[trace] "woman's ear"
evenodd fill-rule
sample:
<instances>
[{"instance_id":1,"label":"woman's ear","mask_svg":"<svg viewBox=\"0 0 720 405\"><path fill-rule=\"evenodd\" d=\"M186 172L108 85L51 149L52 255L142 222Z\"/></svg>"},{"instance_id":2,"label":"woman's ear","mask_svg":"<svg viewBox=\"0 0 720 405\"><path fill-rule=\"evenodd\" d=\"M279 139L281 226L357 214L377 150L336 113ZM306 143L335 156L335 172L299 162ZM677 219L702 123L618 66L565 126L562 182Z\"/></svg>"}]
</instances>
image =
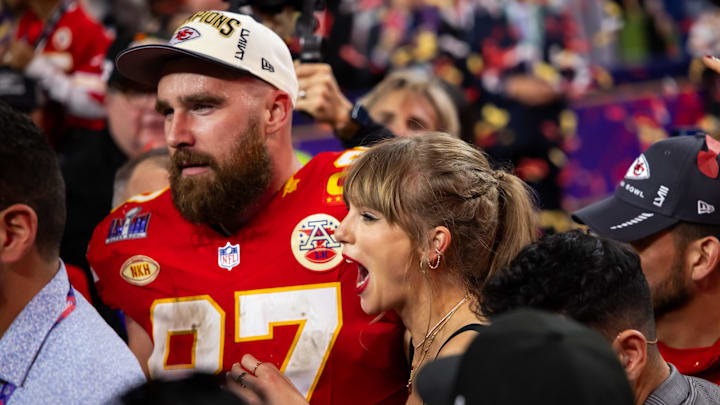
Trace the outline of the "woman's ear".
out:
<instances>
[{"instance_id":1,"label":"woman's ear","mask_svg":"<svg viewBox=\"0 0 720 405\"><path fill-rule=\"evenodd\" d=\"M438 266L442 259L441 257L446 251L450 245L452 237L448 228L444 226L437 226L429 231L430 250L424 254L427 256L428 263L432 264L436 264L434 267Z\"/></svg>"}]
</instances>

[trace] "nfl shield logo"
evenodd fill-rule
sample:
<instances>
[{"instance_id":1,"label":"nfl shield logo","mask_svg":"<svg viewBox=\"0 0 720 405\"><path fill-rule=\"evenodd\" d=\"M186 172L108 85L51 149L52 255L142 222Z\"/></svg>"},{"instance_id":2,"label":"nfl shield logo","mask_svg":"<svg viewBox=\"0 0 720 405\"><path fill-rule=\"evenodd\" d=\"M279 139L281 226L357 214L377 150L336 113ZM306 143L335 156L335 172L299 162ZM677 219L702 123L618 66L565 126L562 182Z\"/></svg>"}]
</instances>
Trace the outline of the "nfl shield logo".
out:
<instances>
[{"instance_id":1,"label":"nfl shield logo","mask_svg":"<svg viewBox=\"0 0 720 405\"><path fill-rule=\"evenodd\" d=\"M231 245L228 241L225 246L221 248L218 248L218 264L220 268L225 268L229 271L240 263L239 244Z\"/></svg>"}]
</instances>

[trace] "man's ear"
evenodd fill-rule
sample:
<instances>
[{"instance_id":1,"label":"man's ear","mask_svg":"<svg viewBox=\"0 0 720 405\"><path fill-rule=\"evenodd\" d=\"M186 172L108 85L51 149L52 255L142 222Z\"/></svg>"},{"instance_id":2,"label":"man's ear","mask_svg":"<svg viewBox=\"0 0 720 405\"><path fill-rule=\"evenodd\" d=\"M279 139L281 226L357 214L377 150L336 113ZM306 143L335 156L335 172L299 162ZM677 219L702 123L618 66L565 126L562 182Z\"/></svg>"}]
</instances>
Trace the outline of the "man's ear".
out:
<instances>
[{"instance_id":1,"label":"man's ear","mask_svg":"<svg viewBox=\"0 0 720 405\"><path fill-rule=\"evenodd\" d=\"M37 216L34 210L26 204L14 204L0 212L0 262L7 263L13 263L22 259L32 248L35 242L37 234L38 222Z\"/></svg>"},{"instance_id":2,"label":"man's ear","mask_svg":"<svg viewBox=\"0 0 720 405\"><path fill-rule=\"evenodd\" d=\"M690 274L694 282L700 282L706 279L717 268L720 263L720 242L715 236L707 236L696 240L688 244L685 253L686 262L690 267Z\"/></svg>"},{"instance_id":3,"label":"man's ear","mask_svg":"<svg viewBox=\"0 0 720 405\"><path fill-rule=\"evenodd\" d=\"M612 347L618 355L620 361L627 375L629 381L634 382L639 378L647 362L647 340L641 332L633 329L621 331L612 343Z\"/></svg>"},{"instance_id":4,"label":"man's ear","mask_svg":"<svg viewBox=\"0 0 720 405\"><path fill-rule=\"evenodd\" d=\"M288 94L282 91L274 89L267 94L265 109L265 122L266 134L269 135L275 134L287 125L291 119L293 110L292 103Z\"/></svg>"}]
</instances>

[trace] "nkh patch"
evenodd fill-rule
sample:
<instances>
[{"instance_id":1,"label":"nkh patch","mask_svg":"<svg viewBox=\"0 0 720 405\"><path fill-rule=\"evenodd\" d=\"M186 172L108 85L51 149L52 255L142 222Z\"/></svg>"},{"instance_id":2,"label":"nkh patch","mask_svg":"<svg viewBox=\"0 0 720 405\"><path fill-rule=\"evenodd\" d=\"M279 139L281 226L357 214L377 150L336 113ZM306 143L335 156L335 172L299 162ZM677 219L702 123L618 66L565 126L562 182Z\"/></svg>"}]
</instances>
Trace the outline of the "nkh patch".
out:
<instances>
[{"instance_id":1,"label":"nkh patch","mask_svg":"<svg viewBox=\"0 0 720 405\"><path fill-rule=\"evenodd\" d=\"M625 179L630 179L639 180L646 179L650 178L650 169L647 161L643 153L640 156L636 158L630 166L625 176Z\"/></svg>"},{"instance_id":2,"label":"nkh patch","mask_svg":"<svg viewBox=\"0 0 720 405\"><path fill-rule=\"evenodd\" d=\"M169 42L169 45L174 45L178 43L183 42L197 38L199 38L201 35L197 30L191 27L187 26L183 26L177 30Z\"/></svg>"},{"instance_id":3,"label":"nkh patch","mask_svg":"<svg viewBox=\"0 0 720 405\"><path fill-rule=\"evenodd\" d=\"M291 249L297 261L304 267L313 271L324 271L331 270L343 260L342 255L342 245L334 238L334 234L340 223L337 219L330 215L321 213L311 215L301 220L294 229L291 236Z\"/></svg>"},{"instance_id":4,"label":"nkh patch","mask_svg":"<svg viewBox=\"0 0 720 405\"><path fill-rule=\"evenodd\" d=\"M134 285L141 286L147 285L155 280L159 274L160 268L159 263L147 256L141 255L135 255L126 260L121 267L120 274L123 279L129 283Z\"/></svg>"},{"instance_id":5,"label":"nkh patch","mask_svg":"<svg viewBox=\"0 0 720 405\"><path fill-rule=\"evenodd\" d=\"M114 242L134 239L138 239L147 237L147 231L151 214L147 213L141 214L142 207L135 207L126 212L123 218L116 218L112 220L105 243L108 244Z\"/></svg>"},{"instance_id":6,"label":"nkh patch","mask_svg":"<svg viewBox=\"0 0 720 405\"><path fill-rule=\"evenodd\" d=\"M240 251L239 244L232 245L227 241L225 247L218 248L218 266L226 269L230 271L240 263Z\"/></svg>"}]
</instances>

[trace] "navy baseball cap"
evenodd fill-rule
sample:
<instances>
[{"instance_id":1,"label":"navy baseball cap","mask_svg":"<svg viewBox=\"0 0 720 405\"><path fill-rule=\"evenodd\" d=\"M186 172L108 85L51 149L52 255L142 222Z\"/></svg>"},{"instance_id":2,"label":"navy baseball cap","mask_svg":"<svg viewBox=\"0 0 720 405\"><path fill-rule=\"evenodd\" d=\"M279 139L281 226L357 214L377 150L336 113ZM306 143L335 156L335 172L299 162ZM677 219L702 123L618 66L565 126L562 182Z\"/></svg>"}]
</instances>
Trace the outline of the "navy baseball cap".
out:
<instances>
[{"instance_id":1,"label":"navy baseball cap","mask_svg":"<svg viewBox=\"0 0 720 405\"><path fill-rule=\"evenodd\" d=\"M620 362L607 341L598 333L562 315L527 309L522 309L494 318L490 326L480 331L464 354L439 358L420 369L417 378L416 389L425 404L434 405L473 404L501 405L510 404L537 404L568 405L572 404L599 405L604 404L629 405L634 403L632 390Z\"/></svg>"},{"instance_id":2,"label":"navy baseball cap","mask_svg":"<svg viewBox=\"0 0 720 405\"><path fill-rule=\"evenodd\" d=\"M668 228L681 221L693 223L720 225L720 182L718 178L718 155L720 151L720 142L705 134L672 137L655 143L634 160L612 196L574 212L572 216L575 221L588 226L591 230L604 237L624 242L637 241Z\"/></svg>"}]
</instances>

